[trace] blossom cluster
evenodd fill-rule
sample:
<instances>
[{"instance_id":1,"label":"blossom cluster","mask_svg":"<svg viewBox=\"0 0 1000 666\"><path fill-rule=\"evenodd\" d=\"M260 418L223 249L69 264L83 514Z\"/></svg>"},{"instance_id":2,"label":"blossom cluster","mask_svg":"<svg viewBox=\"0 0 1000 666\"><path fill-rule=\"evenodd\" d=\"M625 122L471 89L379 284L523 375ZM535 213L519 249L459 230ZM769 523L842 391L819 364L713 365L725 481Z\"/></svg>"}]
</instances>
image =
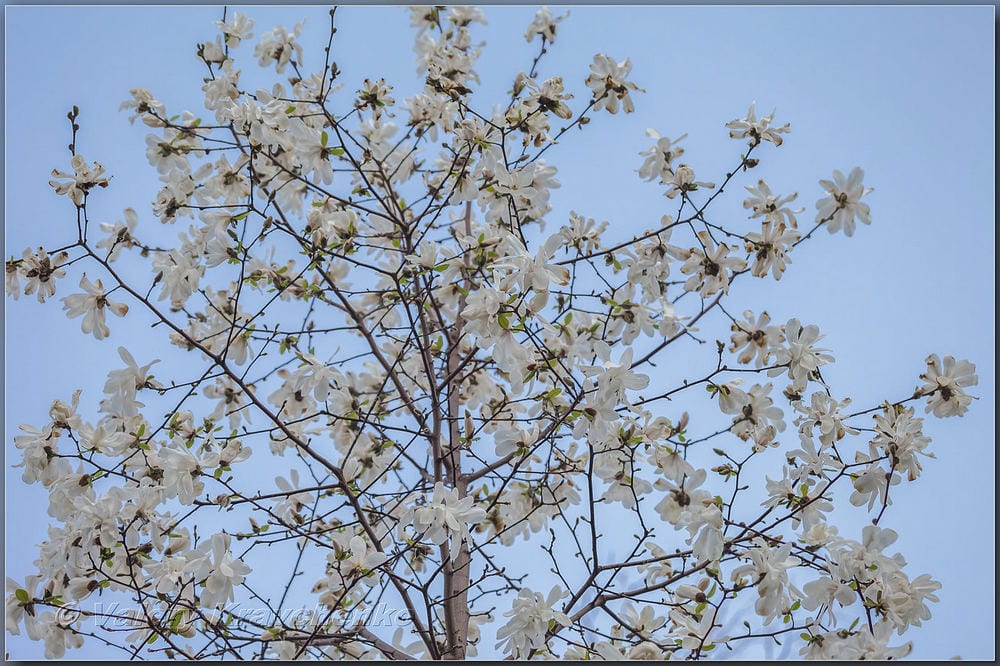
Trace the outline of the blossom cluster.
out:
<instances>
[{"instance_id":1,"label":"blossom cluster","mask_svg":"<svg viewBox=\"0 0 1000 666\"><path fill-rule=\"evenodd\" d=\"M931 355L912 395L859 411L823 377L834 358L818 325L746 309L739 320L723 307L749 278L782 280L800 243L798 194L777 194L763 177L750 179L742 205L750 221L726 229L710 207L729 181L758 166L791 130L754 110L723 126L747 147L720 187L697 176L680 142L650 129L637 176L659 188L673 208L630 239L615 238L616 226L555 205L559 171L548 161L564 132L636 107L631 61L598 53L573 76L538 76L536 66L513 77L509 99L484 114L474 102L486 15L475 7L411 7L419 86L405 98L391 81L369 78L355 91L343 90L331 58L316 70L302 47L305 23L264 31L253 45L255 22L241 13L225 16L196 54L210 73L201 86L206 116L170 112L152 91L136 87L122 106L146 131L146 155L160 188L147 212L126 207L121 220L73 228L80 238L64 249L29 248L6 262L6 293L50 300L80 262L79 292L62 296L64 312L99 342L115 337L106 312L130 322L137 311L153 316L175 353L190 352L198 375L160 379L123 345L89 419L79 393L52 404L47 424L23 426L14 440L23 481L46 489L52 521L31 576L7 580L7 630L44 641L49 658L82 644L84 618L46 611L106 593L133 598L126 643L193 658L223 654L334 658L476 656L481 626L502 609L494 649L509 657L628 658L698 657L746 638L722 622L738 595L750 596L759 637L778 621L800 630L803 656L821 658L904 657L910 644L889 647L892 636L927 621L940 584L927 573L911 578L902 555L883 553L898 535L879 525L896 484L918 481L930 444L912 401L936 417L962 416L978 380L971 362ZM228 617L219 609L271 576L270 548L287 548L294 567L283 593L309 595L330 613L302 625ZM853 235L857 221L871 224L862 170L821 180L815 225ZM682 349L717 314L732 331L703 377L671 378L665 350ZM52 187L81 214L110 179L74 151L68 171L53 171ZM384 635L337 612L375 606L385 597L406 608L412 627ZM842 536L830 517L841 497L873 518L857 541ZM565 19L542 8L523 34L545 54ZM244 88L236 61L240 52L280 79L268 88ZM527 576L546 556L560 582L543 595ZM147 270L145 283L124 280L122 266ZM605 537L604 528L632 530L632 541ZM751 485L764 501L747 500Z\"/></svg>"}]
</instances>

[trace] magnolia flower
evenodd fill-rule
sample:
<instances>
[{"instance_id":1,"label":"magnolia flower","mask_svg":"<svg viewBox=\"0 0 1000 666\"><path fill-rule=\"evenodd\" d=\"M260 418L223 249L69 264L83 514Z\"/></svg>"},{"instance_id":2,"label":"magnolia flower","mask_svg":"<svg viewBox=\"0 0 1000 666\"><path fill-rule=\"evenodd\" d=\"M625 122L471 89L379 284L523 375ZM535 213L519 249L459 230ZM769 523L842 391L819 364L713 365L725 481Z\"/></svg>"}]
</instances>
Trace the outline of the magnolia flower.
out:
<instances>
[{"instance_id":1,"label":"magnolia flower","mask_svg":"<svg viewBox=\"0 0 1000 666\"><path fill-rule=\"evenodd\" d=\"M866 627L861 627L854 635L846 631L833 631L812 636L805 646L798 653L807 659L824 660L873 660L877 661L896 660L906 657L912 650L912 641L896 647L889 647L888 642L892 635L893 625L885 620L875 624L873 633Z\"/></svg>"},{"instance_id":2,"label":"magnolia flower","mask_svg":"<svg viewBox=\"0 0 1000 666\"><path fill-rule=\"evenodd\" d=\"M890 474L876 462L872 462L859 474L853 477L853 484L855 491L850 497L851 505L860 506L867 503L867 508L870 512L877 502L882 502L886 505L892 505L892 500L888 490L890 485L897 485L902 480L898 474ZM865 456L859 452L859 462L863 462Z\"/></svg>"},{"instance_id":3,"label":"magnolia flower","mask_svg":"<svg viewBox=\"0 0 1000 666\"><path fill-rule=\"evenodd\" d=\"M776 365L785 366L796 390L801 391L805 389L807 383L820 366L834 361L833 357L824 353L829 350L813 347L814 344L824 337L816 325L802 326L798 319L793 318L788 321L784 328L787 346L778 347L773 353ZM779 367L768 371L769 376L775 376L784 372L783 368Z\"/></svg>"},{"instance_id":4,"label":"magnolia flower","mask_svg":"<svg viewBox=\"0 0 1000 666\"><path fill-rule=\"evenodd\" d=\"M348 581L356 577L361 578L363 582L369 585L373 585L377 579L375 570L387 561L388 557L385 553L369 546L363 537L356 535L350 539L349 550L339 557L334 552L330 555L337 560L342 577Z\"/></svg>"},{"instance_id":5,"label":"magnolia flower","mask_svg":"<svg viewBox=\"0 0 1000 666\"><path fill-rule=\"evenodd\" d=\"M101 412L123 419L129 417L138 415L138 408L146 405L136 400L137 390L144 388L157 386L152 380L149 369L160 360L158 358L143 366L139 366L129 351L123 347L118 347L119 357L127 364L125 368L109 371L103 391L106 397L100 404Z\"/></svg>"},{"instance_id":6,"label":"magnolia flower","mask_svg":"<svg viewBox=\"0 0 1000 666\"><path fill-rule=\"evenodd\" d=\"M826 576L805 584L802 589L804 593L802 601L802 607L811 611L824 607L825 609L817 619L821 621L825 618L831 623L836 623L836 617L834 611L834 600L842 607L851 606L857 598L857 593L847 584L832 577Z\"/></svg>"},{"instance_id":7,"label":"magnolia flower","mask_svg":"<svg viewBox=\"0 0 1000 666\"><path fill-rule=\"evenodd\" d=\"M275 515L284 520L289 520L297 515L306 504L312 500L312 495L308 492L297 491L299 484L299 475L297 469L291 469L288 480L281 476L275 477L275 483L284 495L274 506L272 510Z\"/></svg>"},{"instance_id":8,"label":"magnolia flower","mask_svg":"<svg viewBox=\"0 0 1000 666\"><path fill-rule=\"evenodd\" d=\"M939 597L934 593L943 586L926 573L912 580L902 571L894 571L876 581L880 584L869 585L865 591L866 601L883 609L886 617L896 628L900 635L910 626L921 626L922 622L931 619L931 612L925 602L939 602Z\"/></svg>"},{"instance_id":9,"label":"magnolia flower","mask_svg":"<svg viewBox=\"0 0 1000 666\"><path fill-rule=\"evenodd\" d=\"M427 504L415 510L413 518L414 529L424 533L424 537L435 544L442 544L447 540L451 542L451 557L453 561L458 556L460 542L472 542L468 527L470 523L478 523L486 517L486 511L481 507L475 506L475 499L471 496L459 497L457 489L446 489L442 482L436 482L432 497Z\"/></svg>"},{"instance_id":10,"label":"magnolia flower","mask_svg":"<svg viewBox=\"0 0 1000 666\"><path fill-rule=\"evenodd\" d=\"M744 553L751 563L733 569L731 576L734 581L739 581L747 574L755 586L759 597L755 605L756 613L764 618L764 625L770 624L777 616L788 612L792 603L788 593L801 597L801 593L790 583L787 570L800 565L800 559L790 556L792 543L787 541L774 549L760 537L756 537L753 541L755 547L747 549Z\"/></svg>"},{"instance_id":11,"label":"magnolia flower","mask_svg":"<svg viewBox=\"0 0 1000 666\"><path fill-rule=\"evenodd\" d=\"M786 453L786 460L791 464L798 467L802 473L827 478L827 471L842 468L843 464L828 453L826 447L821 444L819 450L810 435L806 432L800 432L800 448Z\"/></svg>"},{"instance_id":12,"label":"magnolia flower","mask_svg":"<svg viewBox=\"0 0 1000 666\"><path fill-rule=\"evenodd\" d=\"M655 632L666 624L666 618L656 615L656 611L654 607L650 605L644 605L639 611L633 603L629 603L621 610L621 617L626 621L626 627L629 631L637 633L641 638L648 639L652 638L652 632Z\"/></svg>"},{"instance_id":13,"label":"magnolia flower","mask_svg":"<svg viewBox=\"0 0 1000 666\"><path fill-rule=\"evenodd\" d=\"M811 435L814 429L818 428L820 441L824 446L829 446L840 440L847 434L859 434L857 430L844 423L845 416L840 412L851 403L850 398L846 398L842 401L838 401L823 391L816 391L811 396L808 407L800 402L795 404L795 409L804 415L795 420L801 432Z\"/></svg>"},{"instance_id":14,"label":"magnolia flower","mask_svg":"<svg viewBox=\"0 0 1000 666\"><path fill-rule=\"evenodd\" d=\"M543 44L547 42L550 44L554 43L556 36L558 23L569 16L569 12L559 17L553 17L548 7L543 6L536 13L534 18L527 28L524 33L526 41L530 43L536 35L541 36Z\"/></svg>"},{"instance_id":15,"label":"magnolia flower","mask_svg":"<svg viewBox=\"0 0 1000 666\"><path fill-rule=\"evenodd\" d=\"M127 207L124 211L124 222L120 221L113 223L100 223L100 229L109 235L97 243L98 247L106 248L108 252L107 261L112 262L117 259L122 248L130 248L136 245L132 234L138 221L136 210Z\"/></svg>"},{"instance_id":16,"label":"magnolia flower","mask_svg":"<svg viewBox=\"0 0 1000 666\"><path fill-rule=\"evenodd\" d=\"M44 640L45 646L45 659L60 659L64 657L67 647L80 648L83 644L83 636L70 628L63 623L68 616L64 614L57 615L51 612L45 612L38 616L35 623L25 625L30 638L34 640Z\"/></svg>"},{"instance_id":17,"label":"magnolia flower","mask_svg":"<svg viewBox=\"0 0 1000 666\"><path fill-rule=\"evenodd\" d=\"M780 327L771 324L770 316L765 310L755 319L753 311L747 310L743 313L744 321L739 322L733 321L730 352L740 352L737 361L743 364L749 364L752 360L758 368L763 367L766 363L768 356L783 342L784 337Z\"/></svg>"},{"instance_id":18,"label":"magnolia flower","mask_svg":"<svg viewBox=\"0 0 1000 666\"><path fill-rule=\"evenodd\" d=\"M769 396L772 386L770 383L762 386L755 384L748 393L737 389L734 393L738 397L737 409L726 413L735 414L731 431L745 441L752 437L756 444L755 450L760 450L770 444L778 431L784 431L786 426L783 420L783 411L775 405ZM723 399L720 395L720 407Z\"/></svg>"},{"instance_id":19,"label":"magnolia flower","mask_svg":"<svg viewBox=\"0 0 1000 666\"><path fill-rule=\"evenodd\" d=\"M212 566L211 571L205 580L205 587L201 595L201 606L208 608L213 608L224 605L234 599L234 586L242 584L246 574L251 573L251 567L240 560L234 558L229 550L231 537L227 534L214 534L211 540Z\"/></svg>"},{"instance_id":20,"label":"magnolia flower","mask_svg":"<svg viewBox=\"0 0 1000 666\"><path fill-rule=\"evenodd\" d=\"M225 42L228 47L235 48L239 46L241 40L252 38L254 22L252 19L241 13L237 12L232 15L228 21L217 20L213 23L218 27L225 37Z\"/></svg>"},{"instance_id":21,"label":"magnolia flower","mask_svg":"<svg viewBox=\"0 0 1000 666\"><path fill-rule=\"evenodd\" d=\"M610 347L602 343L598 348L598 355L603 362L602 365L581 365L580 370L586 375L596 377L597 389L596 402L603 406L614 406L625 399L625 390L640 390L648 387L650 379L648 375L632 372L632 361L634 350L630 347L623 352L618 362L614 363L610 361Z\"/></svg>"},{"instance_id":22,"label":"magnolia flower","mask_svg":"<svg viewBox=\"0 0 1000 666\"><path fill-rule=\"evenodd\" d=\"M357 91L358 96L354 106L358 109L371 108L374 116L376 119L380 118L384 108L394 106L395 100L391 95L393 87L385 82L383 77L374 82L369 79L364 80L362 88Z\"/></svg>"},{"instance_id":23,"label":"magnolia flower","mask_svg":"<svg viewBox=\"0 0 1000 666\"><path fill-rule=\"evenodd\" d=\"M684 148L676 145L688 135L684 134L672 140L659 134L656 130L650 128L645 131L648 136L656 141L653 147L639 154L646 157L638 172L639 176L644 180L649 181L659 178L661 184L665 184L671 181L674 175L673 160L684 154Z\"/></svg>"},{"instance_id":24,"label":"magnolia flower","mask_svg":"<svg viewBox=\"0 0 1000 666\"><path fill-rule=\"evenodd\" d=\"M731 255L732 249L725 243L716 244L707 232L701 231L697 234L705 250L691 248L682 255L685 260L680 272L691 276L683 286L686 291L698 291L702 296L707 297L721 290L727 294L732 273L739 272L747 266L745 260Z\"/></svg>"},{"instance_id":25,"label":"magnolia flower","mask_svg":"<svg viewBox=\"0 0 1000 666\"><path fill-rule=\"evenodd\" d=\"M55 280L66 276L65 272L60 266L68 260L68 254L64 251L52 257L49 256L44 248L39 247L34 254L28 247L24 250L18 268L21 277L25 278L24 295L30 295L37 292L37 299L39 303L44 303L47 298L53 296L55 292ZM10 266L8 262L7 277L10 280ZM8 283L8 289L12 286Z\"/></svg>"},{"instance_id":26,"label":"magnolia flower","mask_svg":"<svg viewBox=\"0 0 1000 666\"><path fill-rule=\"evenodd\" d=\"M261 67L266 67L273 61L276 65L276 70L279 74L283 73L286 66L294 57L297 64L302 62L302 46L295 41L301 33L304 21L295 25L291 35L284 26L278 26L262 36L254 51L254 56L258 58L258 62Z\"/></svg>"},{"instance_id":27,"label":"magnolia flower","mask_svg":"<svg viewBox=\"0 0 1000 666\"><path fill-rule=\"evenodd\" d=\"M40 430L26 424L22 424L18 427L27 434L13 436L15 447L23 451L22 461L13 467L25 467L21 478L25 483L30 484L41 481L45 486L49 486L63 476L69 473L70 467L66 459L57 456L60 433L58 429L54 430L51 423Z\"/></svg>"},{"instance_id":28,"label":"magnolia flower","mask_svg":"<svg viewBox=\"0 0 1000 666\"><path fill-rule=\"evenodd\" d=\"M759 144L762 140L772 142L779 147L783 141L779 135L790 131L789 123L779 127L769 127L773 119L774 112L757 120L755 112L755 102L752 102L745 119L738 119L728 122L725 126L730 129L730 137L739 139L750 137L749 146L753 147Z\"/></svg>"},{"instance_id":29,"label":"magnolia flower","mask_svg":"<svg viewBox=\"0 0 1000 666\"><path fill-rule=\"evenodd\" d=\"M773 194L768 184L761 178L756 186L746 186L745 189L752 195L743 201L743 207L752 210L753 214L751 218L763 216L769 219L773 219L777 222L783 222L792 229L797 227L796 213L801 212L805 209L792 210L784 206L797 198L797 192L783 198Z\"/></svg>"},{"instance_id":30,"label":"magnolia flower","mask_svg":"<svg viewBox=\"0 0 1000 666\"><path fill-rule=\"evenodd\" d=\"M204 274L205 268L196 257L180 249L175 248L167 252L155 252L153 260L153 267L157 275L157 281L163 282L159 300L170 298L172 307L179 310L198 286L200 278Z\"/></svg>"},{"instance_id":31,"label":"magnolia flower","mask_svg":"<svg viewBox=\"0 0 1000 666\"><path fill-rule=\"evenodd\" d=\"M496 454L498 458L502 458L510 454L520 451L527 452L530 446L536 443L539 438L539 428L536 423L530 430L526 430L513 425L503 427L495 433L494 437Z\"/></svg>"},{"instance_id":32,"label":"magnolia flower","mask_svg":"<svg viewBox=\"0 0 1000 666\"><path fill-rule=\"evenodd\" d=\"M527 588L522 588L513 602L511 609L505 612L503 616L512 618L497 631L497 648L503 647L503 652L510 655L515 659L525 659L535 650L545 649L546 643L546 635L552 622L567 627L572 626L572 620L564 613L553 608L566 593L557 585L552 588L547 598L538 592L534 592Z\"/></svg>"},{"instance_id":33,"label":"magnolia flower","mask_svg":"<svg viewBox=\"0 0 1000 666\"><path fill-rule=\"evenodd\" d=\"M550 262L556 252L562 245L562 236L556 233L548 238L532 259L523 245L516 248L518 254L510 256L507 262L494 264L494 268L513 268L513 276L524 294L531 290L535 294L529 302L529 309L533 312L539 312L548 301L550 284L554 282L559 285L568 285L570 280L570 272L566 267Z\"/></svg>"},{"instance_id":34,"label":"magnolia flower","mask_svg":"<svg viewBox=\"0 0 1000 666\"><path fill-rule=\"evenodd\" d=\"M679 643L681 648L693 650L698 649L716 640L716 642L723 642L722 638L710 640L709 637L715 627L716 609L708 605L700 614L692 613L682 607L672 609L669 614L672 625L671 634Z\"/></svg>"},{"instance_id":35,"label":"magnolia flower","mask_svg":"<svg viewBox=\"0 0 1000 666\"><path fill-rule=\"evenodd\" d=\"M94 337L99 340L109 337L110 331L106 324L104 311L105 305L115 315L122 317L127 313L128 309L127 305L110 301L105 294L103 286L99 279L92 284L84 273L79 283L86 293L69 295L63 298L64 308L69 318L75 318L84 315L81 327L84 333L93 333Z\"/></svg>"},{"instance_id":36,"label":"magnolia flower","mask_svg":"<svg viewBox=\"0 0 1000 666\"><path fill-rule=\"evenodd\" d=\"M133 109L135 113L129 117L129 123L134 123L135 119L141 114L143 123L150 127L162 127L167 114L164 105L159 101L147 90L143 88L134 88L129 91L132 98L121 103L119 110Z\"/></svg>"},{"instance_id":37,"label":"magnolia flower","mask_svg":"<svg viewBox=\"0 0 1000 666\"><path fill-rule=\"evenodd\" d=\"M602 54L596 54L590 68L590 74L584 83L591 88L595 102L593 110L598 111L604 108L613 114L617 113L620 99L624 112L629 113L634 112L634 105L630 96L629 90L644 91L625 79L633 69L629 58L619 64L609 56Z\"/></svg>"},{"instance_id":38,"label":"magnolia flower","mask_svg":"<svg viewBox=\"0 0 1000 666\"><path fill-rule=\"evenodd\" d=\"M852 236L855 229L855 219L870 225L871 223L869 206L861 202L861 198L874 190L862 186L863 170L856 166L846 179L840 170L833 170L833 181L819 180L820 185L828 192L829 196L818 201L816 205L818 210L816 218L817 223L825 221L830 233L835 233L843 227L846 236Z\"/></svg>"},{"instance_id":39,"label":"magnolia flower","mask_svg":"<svg viewBox=\"0 0 1000 666\"><path fill-rule=\"evenodd\" d=\"M931 441L929 437L924 436L922 429L923 419L914 416L914 409L891 405L886 403L884 413L874 415L877 436L871 441L871 445L881 450L892 458L896 470L907 475L908 480L913 481L918 477L922 468L917 458L917 453L934 458L933 454L924 453L924 450Z\"/></svg>"},{"instance_id":40,"label":"magnolia flower","mask_svg":"<svg viewBox=\"0 0 1000 666\"><path fill-rule=\"evenodd\" d=\"M37 584L42 580L41 576L36 575L28 577L23 585L8 576L5 580L5 590L7 595L5 599L5 627L7 631L16 636L20 634L19 626L23 620L27 628L36 622L32 601Z\"/></svg>"},{"instance_id":41,"label":"magnolia flower","mask_svg":"<svg viewBox=\"0 0 1000 666\"><path fill-rule=\"evenodd\" d=\"M576 248L581 254L590 254L601 247L600 238L609 224L605 221L598 223L592 218L586 218L570 210L569 219L569 224L561 227L559 232L567 246Z\"/></svg>"},{"instance_id":42,"label":"magnolia flower","mask_svg":"<svg viewBox=\"0 0 1000 666\"><path fill-rule=\"evenodd\" d=\"M682 162L675 170L668 174L665 183L669 187L663 194L668 198L673 199L679 194L684 194L688 192L697 190L701 187L708 189L714 188L715 184L711 182L696 181L695 173L692 167Z\"/></svg>"},{"instance_id":43,"label":"magnolia flower","mask_svg":"<svg viewBox=\"0 0 1000 666\"><path fill-rule=\"evenodd\" d=\"M875 624L874 631L870 632L867 628L862 627L857 633L850 637L841 648L839 659L877 661L893 659L897 660L907 656L912 650L912 641L896 647L889 647L888 642L892 636L893 626L891 622L882 621Z\"/></svg>"},{"instance_id":44,"label":"magnolia flower","mask_svg":"<svg viewBox=\"0 0 1000 666\"><path fill-rule=\"evenodd\" d=\"M210 453L203 458L199 458L189 449L183 446L177 447L163 447L157 450L158 467L162 468L163 474L161 483L169 497L177 496L182 505L190 505L204 489L204 484L200 479L204 469L218 466L218 454Z\"/></svg>"},{"instance_id":45,"label":"magnolia flower","mask_svg":"<svg viewBox=\"0 0 1000 666\"><path fill-rule=\"evenodd\" d=\"M94 450L107 455L121 455L133 442L134 438L127 433L116 428L114 424L106 422L100 422L95 426L85 423L80 424L78 435L80 446L85 450Z\"/></svg>"},{"instance_id":46,"label":"magnolia flower","mask_svg":"<svg viewBox=\"0 0 1000 666\"><path fill-rule=\"evenodd\" d=\"M928 394L927 412L932 412L937 417L960 416L964 414L974 398L964 392L964 388L978 384L978 377L975 373L975 365L966 360L958 361L951 355L945 355L942 361L935 353L926 358L927 371L919 376L927 382L919 391L923 394Z\"/></svg>"},{"instance_id":47,"label":"magnolia flower","mask_svg":"<svg viewBox=\"0 0 1000 666\"><path fill-rule=\"evenodd\" d=\"M82 207L86 195L92 187L97 186L105 188L109 185L108 179L103 177L104 167L99 163L95 162L91 165L87 164L82 155L75 154L70 162L74 173L66 173L53 169L51 176L55 179L63 179L61 183L59 180L50 180L49 184L54 188L57 194L69 196L77 207Z\"/></svg>"},{"instance_id":48,"label":"magnolia flower","mask_svg":"<svg viewBox=\"0 0 1000 666\"><path fill-rule=\"evenodd\" d=\"M787 253L800 238L800 234L795 230L787 229L782 222L775 223L769 218L762 223L761 233L751 232L746 235L746 250L753 255L755 260L750 273L756 277L765 277L770 269L774 279L780 280L787 265L793 262Z\"/></svg>"}]
</instances>

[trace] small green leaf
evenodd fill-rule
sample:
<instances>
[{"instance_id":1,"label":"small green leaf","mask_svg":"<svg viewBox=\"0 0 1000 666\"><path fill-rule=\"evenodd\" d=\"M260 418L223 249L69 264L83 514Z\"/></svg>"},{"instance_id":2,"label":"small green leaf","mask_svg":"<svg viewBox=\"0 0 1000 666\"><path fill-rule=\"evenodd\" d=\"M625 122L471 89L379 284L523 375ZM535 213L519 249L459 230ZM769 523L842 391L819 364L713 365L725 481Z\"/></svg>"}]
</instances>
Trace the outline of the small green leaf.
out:
<instances>
[{"instance_id":1,"label":"small green leaf","mask_svg":"<svg viewBox=\"0 0 1000 666\"><path fill-rule=\"evenodd\" d=\"M18 589L15 591L15 595L18 600L23 603L27 603L30 601L30 597L27 591L23 589Z\"/></svg>"},{"instance_id":2,"label":"small green leaf","mask_svg":"<svg viewBox=\"0 0 1000 666\"><path fill-rule=\"evenodd\" d=\"M326 131L321 132L321 146L325 148L327 147L328 141L328 135Z\"/></svg>"}]
</instances>

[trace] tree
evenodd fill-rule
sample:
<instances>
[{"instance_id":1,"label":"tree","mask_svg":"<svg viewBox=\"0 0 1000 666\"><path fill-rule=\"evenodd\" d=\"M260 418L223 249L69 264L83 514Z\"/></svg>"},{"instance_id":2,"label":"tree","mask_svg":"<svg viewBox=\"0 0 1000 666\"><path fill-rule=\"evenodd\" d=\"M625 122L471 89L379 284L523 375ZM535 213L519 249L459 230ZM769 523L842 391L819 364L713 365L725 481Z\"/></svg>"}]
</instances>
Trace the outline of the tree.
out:
<instances>
[{"instance_id":1,"label":"tree","mask_svg":"<svg viewBox=\"0 0 1000 666\"><path fill-rule=\"evenodd\" d=\"M730 169L707 183L684 160L683 139L651 133L638 173L668 198L657 227L614 241L607 224L578 213L552 220L548 191L556 186L553 148L604 115L633 110L632 64L598 53L585 80L587 97L575 103L561 78L536 74L563 20L542 9L526 32L538 55L494 114L473 100L479 51L470 31L484 18L476 9L421 7L412 11L424 88L399 105L382 79L339 95L333 10L322 70L306 71L296 29L275 28L258 41L253 56L284 79L268 89L242 90L235 58L254 28L248 17L223 15L219 37L200 46L207 117L172 113L150 92L137 88L125 106L152 131L146 153L164 183L150 214L126 208L121 221L92 224L88 206L114 184L101 165L77 153L80 110L69 112L71 167L53 171L52 186L76 211L76 237L7 261L7 293L60 301L86 334L109 339L117 317L145 317L192 361L170 369L121 347L93 419L80 415L80 394L53 402L50 421L15 438L25 481L47 488L53 525L35 576L8 582L8 627L45 641L47 655L58 656L89 634L145 656L363 656L462 658L495 651L513 656L614 657L695 656L791 634L809 657L902 656L909 650L892 635L925 621L939 584L927 575L911 577L901 556L888 553L896 533L880 526L896 484L917 479L928 444L917 406L940 418L965 413L977 378L970 362L932 355L915 391L906 386L884 403L853 408L844 391L824 382L823 370L834 361L816 325L727 306L730 289L754 278L780 280L796 248L821 228L850 235L870 218L861 169L823 179L815 216L801 233L795 195L775 194L757 172L791 129L754 109L726 125L739 148ZM859 535L840 535L826 515L844 501L869 511L874 522ZM709 363L699 375L673 377L662 360L709 349ZM737 184L746 186L746 219L732 225L714 213ZM729 328L716 339L698 329L713 320ZM291 601L315 608L289 617ZM274 564L293 564L272 584ZM94 598L124 600L96 610ZM531 572L551 567L544 585Z\"/></svg>"}]
</instances>

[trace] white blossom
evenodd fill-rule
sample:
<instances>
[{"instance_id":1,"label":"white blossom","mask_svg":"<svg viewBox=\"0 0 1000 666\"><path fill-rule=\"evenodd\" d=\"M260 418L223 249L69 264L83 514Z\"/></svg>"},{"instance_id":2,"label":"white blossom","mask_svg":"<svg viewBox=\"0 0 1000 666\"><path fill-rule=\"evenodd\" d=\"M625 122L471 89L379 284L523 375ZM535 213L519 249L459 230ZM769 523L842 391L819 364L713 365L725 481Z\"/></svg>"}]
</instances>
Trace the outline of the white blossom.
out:
<instances>
[{"instance_id":1,"label":"white blossom","mask_svg":"<svg viewBox=\"0 0 1000 666\"><path fill-rule=\"evenodd\" d=\"M847 236L853 236L856 219L866 224L871 224L869 205L861 202L862 198L874 190L862 186L863 170L856 166L846 178L838 169L833 171L833 180L819 180L820 184L827 192L829 196L819 200L816 205L818 210L816 220L818 222L826 221L827 228L831 234L842 229Z\"/></svg>"},{"instance_id":2,"label":"white blossom","mask_svg":"<svg viewBox=\"0 0 1000 666\"><path fill-rule=\"evenodd\" d=\"M513 603L511 609L505 612L503 616L512 618L497 631L497 648L502 648L504 653L516 659L525 659L535 650L543 650L546 645L545 636L553 622L566 627L572 626L572 622L566 614L555 609L556 603L566 595L559 586L554 586L546 597L527 588L522 588Z\"/></svg>"},{"instance_id":3,"label":"white blossom","mask_svg":"<svg viewBox=\"0 0 1000 666\"><path fill-rule=\"evenodd\" d=\"M441 482L437 482L434 487L433 495L427 503L413 511L413 527L432 543L439 544L450 541L451 559L457 559L461 542L471 542L471 536L469 532L469 524L476 524L485 518L487 512L481 507L475 506L475 500L472 496L459 497L458 491L453 488L447 490Z\"/></svg>"},{"instance_id":4,"label":"white blossom","mask_svg":"<svg viewBox=\"0 0 1000 666\"><path fill-rule=\"evenodd\" d=\"M957 361L952 355L944 355L943 360L933 353L926 358L927 370L919 377L928 382L918 390L923 394L929 394L926 411L938 417L959 416L964 414L974 398L965 393L964 388L978 384L978 377L975 373L975 365L965 360Z\"/></svg>"}]
</instances>

